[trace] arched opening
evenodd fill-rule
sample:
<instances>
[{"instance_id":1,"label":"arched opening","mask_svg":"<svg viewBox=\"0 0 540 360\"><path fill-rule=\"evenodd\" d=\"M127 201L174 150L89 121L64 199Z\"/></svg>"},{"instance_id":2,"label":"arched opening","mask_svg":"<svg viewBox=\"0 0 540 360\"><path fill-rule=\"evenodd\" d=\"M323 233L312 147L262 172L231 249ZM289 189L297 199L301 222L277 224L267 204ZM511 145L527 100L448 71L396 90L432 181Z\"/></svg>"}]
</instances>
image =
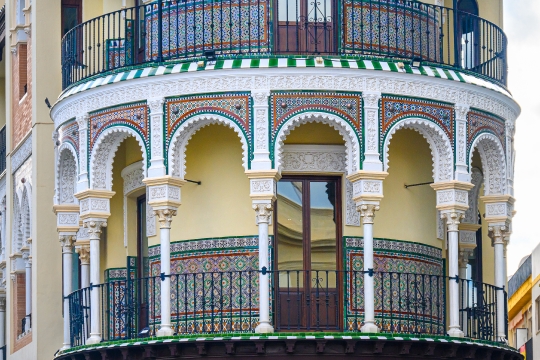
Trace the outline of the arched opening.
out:
<instances>
[{"instance_id":1,"label":"arched opening","mask_svg":"<svg viewBox=\"0 0 540 360\"><path fill-rule=\"evenodd\" d=\"M459 0L457 5L458 15L458 40L460 43L461 54L460 55L461 67L465 69L472 69L479 65L480 57L479 39L480 33L478 13L478 5L476 0Z\"/></svg>"},{"instance_id":2,"label":"arched opening","mask_svg":"<svg viewBox=\"0 0 540 360\"><path fill-rule=\"evenodd\" d=\"M74 196L76 191L77 175L77 164L74 156L69 149L65 148L61 153L59 159L58 184L58 204L68 204L75 203L76 200Z\"/></svg>"}]
</instances>

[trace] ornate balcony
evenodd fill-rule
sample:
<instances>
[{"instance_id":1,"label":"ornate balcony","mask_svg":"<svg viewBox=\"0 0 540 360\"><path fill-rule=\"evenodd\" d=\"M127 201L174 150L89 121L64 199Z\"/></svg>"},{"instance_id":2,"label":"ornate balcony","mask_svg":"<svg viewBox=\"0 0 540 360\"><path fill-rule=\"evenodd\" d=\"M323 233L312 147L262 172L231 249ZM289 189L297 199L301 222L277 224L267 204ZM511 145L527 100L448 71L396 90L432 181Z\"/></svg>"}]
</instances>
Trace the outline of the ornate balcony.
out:
<instances>
[{"instance_id":1,"label":"ornate balcony","mask_svg":"<svg viewBox=\"0 0 540 360\"><path fill-rule=\"evenodd\" d=\"M437 275L388 272L292 270L270 271L272 300L272 320L277 332L268 336L261 334L253 334L259 318L258 291L259 270L229 272L187 273L169 275L171 286L171 320L175 335L167 341L144 338L156 336L160 321L160 287L165 275L114 281L79 290L68 296L69 300L72 348L62 353L60 358L75 358L85 351L105 352L111 359L120 354L120 344L130 356L139 356L143 345L155 344L154 356L174 356L189 350L178 348L181 343L189 347L192 340L218 340L232 343L223 348L224 354L234 354L234 340L253 340L255 335L260 344L253 355L265 353L264 346L270 349L273 345L263 343L274 340L293 339L300 343L304 340L318 339L314 353L325 354L325 346L343 354L360 353L358 342L362 340L369 350L365 355L376 353L390 355L395 351L413 356L421 349L421 355L435 358L443 353L452 358L470 354L467 358L499 356L516 355L497 338L497 308L500 298L506 303L506 292L491 285ZM461 327L464 331L466 339L450 339L446 337L447 297L446 289L449 281L458 281L460 293L459 307ZM375 319L381 334L360 334L364 321L364 276L373 277L375 286ZM101 315L100 330L105 343L89 348L85 347L90 331L90 291L99 291ZM404 342L397 348L381 344L394 338ZM290 343L282 354L298 352L301 347ZM432 346L426 346L425 341L432 342ZM163 343L170 344L161 350Z\"/></svg>"},{"instance_id":2,"label":"ornate balcony","mask_svg":"<svg viewBox=\"0 0 540 360\"><path fill-rule=\"evenodd\" d=\"M304 0L276 0L272 1L252 0L194 1L160 0L143 6L133 7L100 16L79 25L66 34L62 41L63 88L94 76L115 72L119 69L136 68L148 63L169 64L185 62L206 62L222 59L292 57L328 57L380 59L391 59L401 62L403 72L413 72L410 65L429 64L470 72L504 86L507 80L506 36L498 26L474 15L449 8L407 0L327 0L320 2ZM305 66L316 66L312 60Z\"/></svg>"}]
</instances>

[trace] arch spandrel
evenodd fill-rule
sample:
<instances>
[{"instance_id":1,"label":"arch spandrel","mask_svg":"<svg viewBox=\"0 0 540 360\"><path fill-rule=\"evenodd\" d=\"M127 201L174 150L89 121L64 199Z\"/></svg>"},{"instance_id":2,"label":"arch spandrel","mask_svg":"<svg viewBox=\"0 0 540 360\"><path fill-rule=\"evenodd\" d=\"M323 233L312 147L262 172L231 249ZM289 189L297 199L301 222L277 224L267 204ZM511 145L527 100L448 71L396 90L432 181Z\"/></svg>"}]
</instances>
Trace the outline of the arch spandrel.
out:
<instances>
[{"instance_id":1,"label":"arch spandrel","mask_svg":"<svg viewBox=\"0 0 540 360\"><path fill-rule=\"evenodd\" d=\"M171 135L171 139L168 151L168 170L169 174L180 178L184 178L186 171L186 148L191 138L202 128L213 124L224 125L234 130L240 139L242 147L242 163L245 170L248 170L248 153L249 143L247 138L241 127L234 121L224 116L213 114L202 114L192 117L182 123Z\"/></svg>"},{"instance_id":2,"label":"arch spandrel","mask_svg":"<svg viewBox=\"0 0 540 360\"><path fill-rule=\"evenodd\" d=\"M400 129L411 129L420 133L428 142L432 154L433 170L433 178L435 182L440 182L453 180L454 158L452 145L450 140L444 131L436 124L428 120L420 118L407 118L399 121L390 128L385 137L383 145L383 161L384 171L388 171L389 167L389 161L388 156L390 143L393 135Z\"/></svg>"},{"instance_id":3,"label":"arch spandrel","mask_svg":"<svg viewBox=\"0 0 540 360\"><path fill-rule=\"evenodd\" d=\"M279 170L282 165L282 161L284 142L290 132L301 125L314 122L326 124L337 130L344 140L346 149L346 166L347 174L351 174L359 169L360 159L360 142L353 127L344 119L336 115L323 112L306 112L292 117L283 122L274 140L274 167Z\"/></svg>"},{"instance_id":4,"label":"arch spandrel","mask_svg":"<svg viewBox=\"0 0 540 360\"><path fill-rule=\"evenodd\" d=\"M137 132L131 128L126 126L114 126L103 131L96 140L95 145L92 150L90 161L90 188L97 190L112 190L112 177L113 163L116 151L120 145L127 137L132 136L136 139L139 144L143 158L143 171L145 178L147 174L147 154L145 142L142 136Z\"/></svg>"}]
</instances>

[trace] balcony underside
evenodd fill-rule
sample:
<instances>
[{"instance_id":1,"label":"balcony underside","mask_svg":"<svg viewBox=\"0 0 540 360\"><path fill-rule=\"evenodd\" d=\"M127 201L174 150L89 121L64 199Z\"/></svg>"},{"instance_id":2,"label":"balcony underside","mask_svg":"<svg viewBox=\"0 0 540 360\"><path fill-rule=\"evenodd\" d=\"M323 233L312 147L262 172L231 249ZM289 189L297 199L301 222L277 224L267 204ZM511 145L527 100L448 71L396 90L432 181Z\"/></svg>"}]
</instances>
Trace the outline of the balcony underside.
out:
<instances>
[{"instance_id":1,"label":"balcony underside","mask_svg":"<svg viewBox=\"0 0 540 360\"><path fill-rule=\"evenodd\" d=\"M266 336L227 335L223 337L181 337L154 339L140 339L128 342L103 343L92 347L82 347L67 351L55 358L60 360L93 359L104 359L115 360L134 359L226 358L231 357L238 359L269 358L278 359L293 356L300 356L304 359L338 359L345 356L361 359L392 359L396 358L417 359L483 359L522 360L521 354L510 348L487 342L470 342L464 339L456 339L441 337L412 337L408 335L381 335L324 333L273 334Z\"/></svg>"}]
</instances>

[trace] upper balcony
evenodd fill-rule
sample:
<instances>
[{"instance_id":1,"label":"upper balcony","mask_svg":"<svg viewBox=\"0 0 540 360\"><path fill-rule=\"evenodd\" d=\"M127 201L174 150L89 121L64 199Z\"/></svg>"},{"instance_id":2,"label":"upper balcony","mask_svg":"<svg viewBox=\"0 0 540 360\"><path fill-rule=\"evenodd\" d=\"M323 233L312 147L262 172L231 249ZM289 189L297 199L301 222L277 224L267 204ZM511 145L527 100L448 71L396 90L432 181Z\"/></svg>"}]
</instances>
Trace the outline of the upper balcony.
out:
<instances>
[{"instance_id":1,"label":"upper balcony","mask_svg":"<svg viewBox=\"0 0 540 360\"><path fill-rule=\"evenodd\" d=\"M412 72L410 66L431 65L456 69L474 74L503 86L507 84L507 39L502 29L490 22L469 13L448 8L409 0L214 0L159 0L148 4L124 9L92 19L79 25L66 34L62 41L62 60L63 88L95 76L149 64L172 64L187 61L213 61L217 59L262 58L282 56L307 58L306 66L315 66L315 57L345 58L390 59L403 63L403 72Z\"/></svg>"}]
</instances>

